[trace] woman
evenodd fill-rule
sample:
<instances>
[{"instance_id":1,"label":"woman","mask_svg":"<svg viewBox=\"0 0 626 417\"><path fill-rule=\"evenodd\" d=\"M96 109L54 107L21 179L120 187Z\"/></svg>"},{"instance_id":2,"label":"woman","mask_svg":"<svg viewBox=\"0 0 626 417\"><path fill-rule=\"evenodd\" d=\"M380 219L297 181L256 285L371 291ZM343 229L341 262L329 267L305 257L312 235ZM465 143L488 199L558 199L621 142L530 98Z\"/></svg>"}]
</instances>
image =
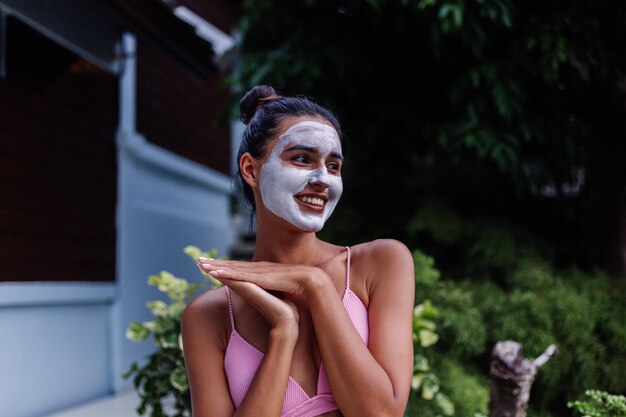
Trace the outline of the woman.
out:
<instances>
[{"instance_id":1,"label":"woman","mask_svg":"<svg viewBox=\"0 0 626 417\"><path fill-rule=\"evenodd\" d=\"M394 240L379 240L344 248L319 240L316 235L332 212L342 192L341 167L343 160L339 125L333 113L305 98L277 96L270 86L257 86L248 92L240 102L242 120L247 124L238 157L240 178L247 198L256 212L256 248L252 262L200 259L199 267L225 284L223 288L204 293L189 304L182 318L184 353L190 385L194 417L266 416L299 417L327 416L366 417L402 416L408 399L413 366L412 323L414 284L412 256L404 245ZM372 198L376 198L376 188L372 187Z\"/></svg>"}]
</instances>

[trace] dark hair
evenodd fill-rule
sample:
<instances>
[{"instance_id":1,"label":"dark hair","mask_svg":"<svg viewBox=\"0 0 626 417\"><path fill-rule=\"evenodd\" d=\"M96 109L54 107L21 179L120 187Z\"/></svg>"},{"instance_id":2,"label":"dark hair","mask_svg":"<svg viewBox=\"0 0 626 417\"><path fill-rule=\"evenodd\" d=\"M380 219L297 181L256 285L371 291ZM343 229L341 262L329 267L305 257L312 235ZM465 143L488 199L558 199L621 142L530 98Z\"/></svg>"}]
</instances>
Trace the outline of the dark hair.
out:
<instances>
[{"instance_id":1,"label":"dark hair","mask_svg":"<svg viewBox=\"0 0 626 417\"><path fill-rule=\"evenodd\" d=\"M277 94L272 86L260 85L253 88L244 95L239 104L241 119L246 126L237 155L238 164L242 155L247 152L257 159L261 159L264 155L269 141L274 138L278 124L283 120L292 117L307 116L320 117L332 123L343 144L343 137L337 117L330 111L305 97L284 97ZM243 194L251 209L253 216L256 209L253 192L251 188L243 179L240 168L238 167L237 178Z\"/></svg>"}]
</instances>

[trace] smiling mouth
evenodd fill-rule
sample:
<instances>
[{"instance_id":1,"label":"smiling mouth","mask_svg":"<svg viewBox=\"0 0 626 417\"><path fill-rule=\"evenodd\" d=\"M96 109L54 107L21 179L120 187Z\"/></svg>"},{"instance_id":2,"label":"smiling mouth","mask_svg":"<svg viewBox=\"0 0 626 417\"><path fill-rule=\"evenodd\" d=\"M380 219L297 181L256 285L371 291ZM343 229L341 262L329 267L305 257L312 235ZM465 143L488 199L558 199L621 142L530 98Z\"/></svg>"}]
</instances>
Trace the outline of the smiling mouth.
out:
<instances>
[{"instance_id":1,"label":"smiling mouth","mask_svg":"<svg viewBox=\"0 0 626 417\"><path fill-rule=\"evenodd\" d=\"M325 204L325 200L323 198L304 195L302 196L295 196L296 199L302 203L304 203L305 207L318 211L323 210Z\"/></svg>"}]
</instances>

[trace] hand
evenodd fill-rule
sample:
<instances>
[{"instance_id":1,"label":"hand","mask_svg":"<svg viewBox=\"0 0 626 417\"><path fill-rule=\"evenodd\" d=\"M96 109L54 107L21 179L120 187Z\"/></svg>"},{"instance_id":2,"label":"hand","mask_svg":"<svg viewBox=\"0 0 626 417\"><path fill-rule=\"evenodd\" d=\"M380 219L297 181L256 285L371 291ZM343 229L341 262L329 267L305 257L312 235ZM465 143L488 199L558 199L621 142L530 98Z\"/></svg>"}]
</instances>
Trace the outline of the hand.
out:
<instances>
[{"instance_id":1,"label":"hand","mask_svg":"<svg viewBox=\"0 0 626 417\"><path fill-rule=\"evenodd\" d=\"M272 290L307 296L311 291L317 279L329 279L327 274L319 268L300 265L290 265L271 262L253 262L211 259L207 258L200 258L199 267L204 271L222 282L226 280L253 283L265 290Z\"/></svg>"},{"instance_id":2,"label":"hand","mask_svg":"<svg viewBox=\"0 0 626 417\"><path fill-rule=\"evenodd\" d=\"M282 300L253 283L238 281L216 277L233 291L239 295L248 303L258 311L269 323L272 329L283 327L295 332L295 336L297 337L299 316L295 304L289 300Z\"/></svg>"}]
</instances>

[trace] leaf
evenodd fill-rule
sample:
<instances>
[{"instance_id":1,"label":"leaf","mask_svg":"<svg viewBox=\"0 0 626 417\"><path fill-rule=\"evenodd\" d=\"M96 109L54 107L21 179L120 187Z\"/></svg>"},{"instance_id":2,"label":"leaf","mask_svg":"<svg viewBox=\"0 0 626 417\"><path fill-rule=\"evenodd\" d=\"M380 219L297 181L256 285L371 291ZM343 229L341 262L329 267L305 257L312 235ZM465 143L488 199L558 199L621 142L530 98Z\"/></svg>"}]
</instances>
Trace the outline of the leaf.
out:
<instances>
[{"instance_id":1,"label":"leaf","mask_svg":"<svg viewBox=\"0 0 626 417\"><path fill-rule=\"evenodd\" d=\"M160 317L164 317L167 313L167 307L166 303L161 300L156 300L158 301L147 302L146 305L151 311L153 315Z\"/></svg>"},{"instance_id":2,"label":"leaf","mask_svg":"<svg viewBox=\"0 0 626 417\"><path fill-rule=\"evenodd\" d=\"M182 392L186 392L189 387L187 375L184 369L179 368L170 373L169 380L173 387Z\"/></svg>"},{"instance_id":3,"label":"leaf","mask_svg":"<svg viewBox=\"0 0 626 417\"><path fill-rule=\"evenodd\" d=\"M430 367L428 361L426 357L422 355L415 355L414 367L414 371L423 372L425 372L430 371Z\"/></svg>"},{"instance_id":4,"label":"leaf","mask_svg":"<svg viewBox=\"0 0 626 417\"><path fill-rule=\"evenodd\" d=\"M201 256L202 252L198 247L191 245L187 246L183 249L183 252L189 256L195 261L197 262L199 257Z\"/></svg>"},{"instance_id":5,"label":"leaf","mask_svg":"<svg viewBox=\"0 0 626 417\"><path fill-rule=\"evenodd\" d=\"M157 337L157 343L163 348L176 348L179 346L178 343L178 334L169 333L164 335Z\"/></svg>"},{"instance_id":6,"label":"leaf","mask_svg":"<svg viewBox=\"0 0 626 417\"><path fill-rule=\"evenodd\" d=\"M424 378L421 388L422 389L421 394L422 398L426 400L432 400L439 391L439 385L437 379L431 373L428 377Z\"/></svg>"},{"instance_id":7,"label":"leaf","mask_svg":"<svg viewBox=\"0 0 626 417\"><path fill-rule=\"evenodd\" d=\"M437 334L429 330L421 330L420 329L419 334L420 345L425 348L434 344L438 341L439 337Z\"/></svg>"},{"instance_id":8,"label":"leaf","mask_svg":"<svg viewBox=\"0 0 626 417\"><path fill-rule=\"evenodd\" d=\"M131 378L129 377L138 370L138 366L137 362L133 362L127 372L121 375L121 378L126 379Z\"/></svg>"},{"instance_id":9,"label":"leaf","mask_svg":"<svg viewBox=\"0 0 626 417\"><path fill-rule=\"evenodd\" d=\"M439 311L433 306L431 300L425 300L414 308L414 317L425 318L431 319L439 317Z\"/></svg>"},{"instance_id":10,"label":"leaf","mask_svg":"<svg viewBox=\"0 0 626 417\"><path fill-rule=\"evenodd\" d=\"M182 335L183 334L179 334L178 339L178 343L179 349L180 349L182 353L184 350Z\"/></svg>"},{"instance_id":11,"label":"leaf","mask_svg":"<svg viewBox=\"0 0 626 417\"><path fill-rule=\"evenodd\" d=\"M454 404L444 393L438 392L435 396L435 401L437 405L442 411L444 415L448 416L452 416L455 412L455 408Z\"/></svg>"},{"instance_id":12,"label":"leaf","mask_svg":"<svg viewBox=\"0 0 626 417\"><path fill-rule=\"evenodd\" d=\"M420 0L418 4L418 9L423 10L436 4L437 0Z\"/></svg>"},{"instance_id":13,"label":"leaf","mask_svg":"<svg viewBox=\"0 0 626 417\"><path fill-rule=\"evenodd\" d=\"M145 340L150 334L150 330L143 325L137 322L132 322L129 326L126 332L126 338L134 342L140 342Z\"/></svg>"},{"instance_id":14,"label":"leaf","mask_svg":"<svg viewBox=\"0 0 626 417\"><path fill-rule=\"evenodd\" d=\"M418 375L414 375L412 378L411 386L413 390L419 390L421 386L424 379L424 374L416 374Z\"/></svg>"}]
</instances>

